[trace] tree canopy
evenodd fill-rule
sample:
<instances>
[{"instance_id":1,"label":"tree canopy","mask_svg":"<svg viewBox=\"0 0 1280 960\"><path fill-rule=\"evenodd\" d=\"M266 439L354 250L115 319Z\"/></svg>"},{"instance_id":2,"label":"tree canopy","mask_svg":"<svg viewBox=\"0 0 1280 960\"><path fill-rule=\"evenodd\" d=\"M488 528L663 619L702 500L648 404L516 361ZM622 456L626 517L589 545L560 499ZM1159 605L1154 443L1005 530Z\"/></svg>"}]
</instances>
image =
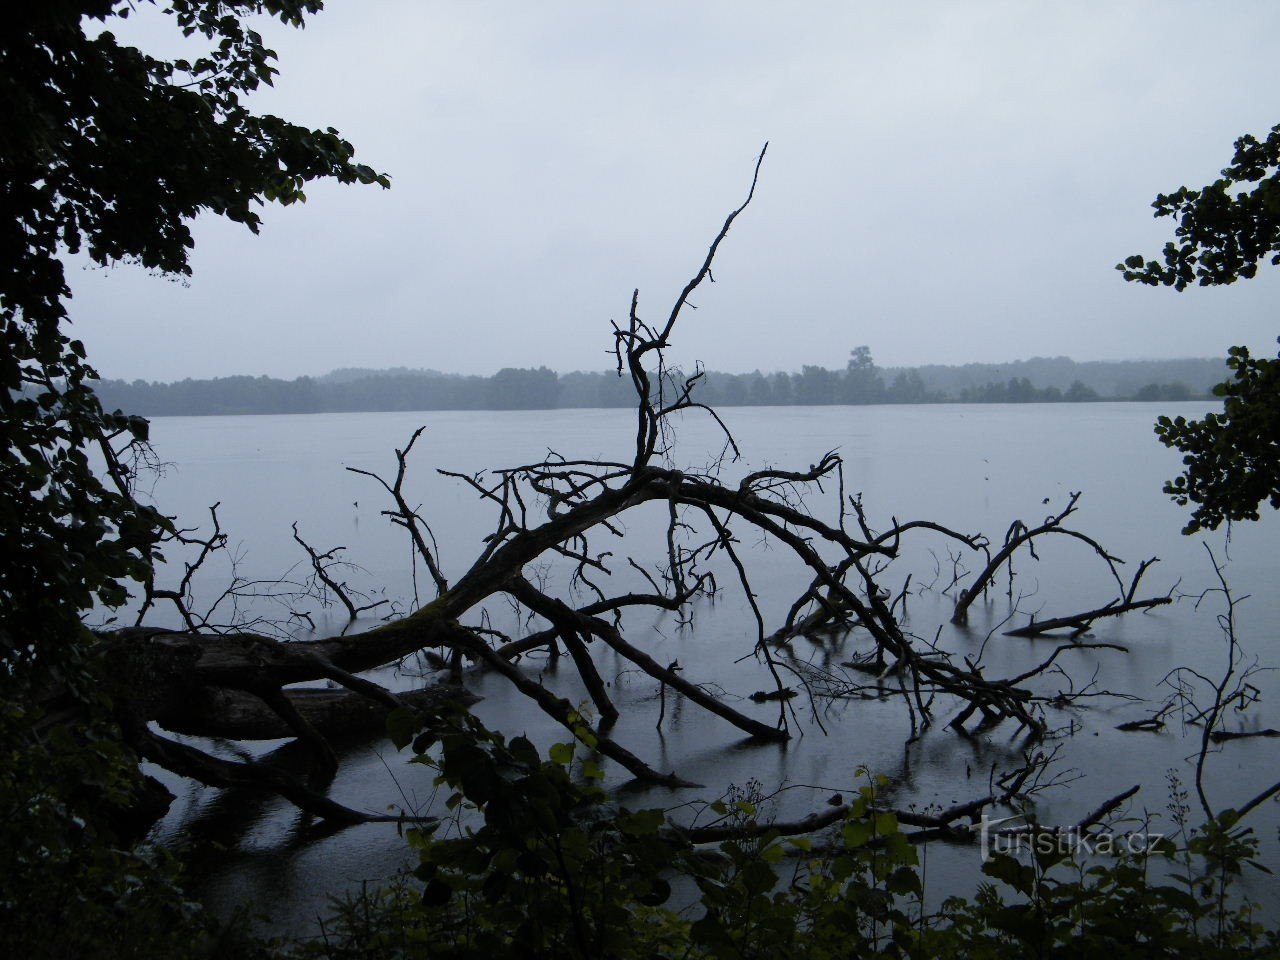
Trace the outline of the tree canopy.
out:
<instances>
[{"instance_id":1,"label":"tree canopy","mask_svg":"<svg viewBox=\"0 0 1280 960\"><path fill-rule=\"evenodd\" d=\"M1125 280L1185 290L1189 285L1216 286L1254 277L1263 260L1280 266L1280 128L1277 124L1262 141L1248 134L1236 140L1234 157L1217 181L1196 191L1185 187L1155 198L1155 216L1176 218L1175 239L1165 244L1161 262L1135 253L1117 266ZM1164 489L1181 505L1196 504L1184 533L1215 529L1224 522L1259 519L1259 506L1265 501L1280 509L1280 359L1253 358L1245 347L1233 347L1227 362L1235 377L1214 389L1224 400L1224 410L1197 421L1160 417L1155 430L1163 443L1184 453L1185 474L1167 482Z\"/></svg>"},{"instance_id":2,"label":"tree canopy","mask_svg":"<svg viewBox=\"0 0 1280 960\"><path fill-rule=\"evenodd\" d=\"M1223 522L1260 519L1259 506L1266 501L1274 508L1280 508L1280 383L1280 360L1252 357L1245 347L1232 347L1227 361L1235 376L1215 390L1225 400L1223 413L1211 413L1201 420L1160 417L1155 430L1164 443L1185 453L1186 473L1166 483L1165 490L1181 505L1198 504L1184 532L1193 533L1202 528L1215 529Z\"/></svg>"},{"instance_id":3,"label":"tree canopy","mask_svg":"<svg viewBox=\"0 0 1280 960\"><path fill-rule=\"evenodd\" d=\"M142 577L163 518L132 503L119 483L127 480L127 463L114 462L106 485L87 466L90 448L116 461L107 445L117 438L145 440L145 422L101 409L88 384L97 377L80 342L69 337L64 258L82 251L95 263L131 262L162 273L190 274L191 219L208 212L259 230L261 203L305 201L304 185L317 177L389 186L386 176L354 161L354 149L334 129L314 130L251 111L245 97L275 76L274 53L250 26L252 16L268 14L296 27L322 6L318 0L172 0L162 9L178 32L202 41L203 54L191 60L162 60L118 41L108 24L129 16L134 5L114 0L20 4L8 12L0 50L0 323L5 347L0 364L0 426L5 435L0 470L0 598L0 644L6 664L31 656L30 638L47 634L54 619L66 625L94 600L119 602L125 579Z\"/></svg>"},{"instance_id":4,"label":"tree canopy","mask_svg":"<svg viewBox=\"0 0 1280 960\"><path fill-rule=\"evenodd\" d=\"M1256 275L1259 263L1268 258L1273 265L1280 264L1280 125L1274 126L1264 141L1247 134L1236 140L1232 162L1215 182L1195 191L1184 186L1170 194L1159 194L1153 204L1156 217L1176 218L1175 239L1164 246L1161 262L1135 253L1117 266L1127 281L1170 286L1180 291L1194 283L1204 286L1224 285Z\"/></svg>"},{"instance_id":5,"label":"tree canopy","mask_svg":"<svg viewBox=\"0 0 1280 960\"><path fill-rule=\"evenodd\" d=\"M68 334L66 258L80 253L99 265L126 261L163 274L190 274L191 219L208 212L259 230L261 204L302 202L306 183L319 178L389 186L386 176L355 161L353 148L334 129L314 130L251 110L246 98L275 75L274 54L250 25L265 14L296 27L322 6L319 0L168 0L160 9L200 53L192 59L159 59L118 40L109 25L136 13L137 3L118 0L50 0L7 7L0 42L0 496L0 734L0 800L7 811L0 844L0 952L26 956L183 954L192 947L179 901L143 860L114 844L101 808L130 805L138 774L112 725L100 673L92 663L95 643L80 618L95 603L120 604L130 581L145 581L165 539L179 535L168 519L131 497L132 458L145 455L146 421L103 409L91 386L96 377L82 344Z\"/></svg>"}]
</instances>

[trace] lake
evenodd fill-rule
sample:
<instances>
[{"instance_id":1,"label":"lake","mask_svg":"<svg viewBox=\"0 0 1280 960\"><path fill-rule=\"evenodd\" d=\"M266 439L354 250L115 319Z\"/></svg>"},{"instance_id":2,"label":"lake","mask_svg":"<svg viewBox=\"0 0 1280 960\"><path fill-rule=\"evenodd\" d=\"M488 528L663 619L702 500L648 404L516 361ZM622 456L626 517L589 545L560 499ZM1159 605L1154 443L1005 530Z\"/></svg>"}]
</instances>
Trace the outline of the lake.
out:
<instances>
[{"instance_id":1,"label":"lake","mask_svg":"<svg viewBox=\"0 0 1280 960\"><path fill-rule=\"evenodd\" d=\"M1097 623L1091 639L1125 645L1128 651L1077 651L1060 658L1073 683L1153 701L1101 697L1047 713L1062 753L1054 769L1070 783L1042 794L1036 812L1045 823L1073 823L1104 799L1136 783L1144 786L1129 810L1164 813L1171 769L1190 785L1197 732L1173 722L1161 733L1121 733L1115 725L1145 716L1170 691L1159 683L1175 666L1189 665L1217 678L1227 652L1216 619L1225 607L1216 594L1195 600L1217 582L1203 543L1211 545L1237 598L1238 633L1248 654L1272 664L1280 605L1276 517L1202 538L1179 535L1186 514L1159 491L1180 463L1151 433L1158 413L1200 415L1206 403L731 408L724 413L744 456L725 470L732 477L765 464L803 469L834 448L844 457L846 490L861 495L872 527L925 518L999 542L1017 518L1033 525L1083 491L1072 526L1096 538L1131 569L1157 555L1139 594L1159 596L1175 586L1176 604ZM408 488L439 541L445 571L452 581L470 565L495 517L464 483L435 474L438 467L467 473L539 460L551 449L567 457L627 458L634 422L626 409L536 412L441 412L155 419L151 436L167 469L150 490L158 505L190 526L205 521L214 502L231 541L236 575L258 582L304 575L290 523L317 549L346 546L347 583L406 610L415 588L408 544L379 512L387 505L375 483L343 467L394 473L394 452L420 424L428 428L415 449ZM770 807L780 819L802 816L857 780L860 767L891 777L893 804L944 805L985 794L989 770L1014 765L1027 743L1006 726L964 739L939 723L907 751L908 720L899 698L834 701L820 711L824 734L806 706L797 706L802 734L785 746L744 746L738 731L667 692L666 723L657 731L657 683L603 655L599 665L622 712L615 738L653 765L708 785L707 791L630 790L629 806L669 806L755 779L766 793L790 785ZM368 824L314 842L298 838L293 808L183 784L160 837L216 839L231 849L195 858L199 891L217 910L247 898L281 929L306 930L331 896L391 875L409 859L394 827ZM946 540L925 533L903 542L902 554L881 581L896 592L911 574L908 629L952 650L972 657L981 649L990 675L1012 674L1047 657L1055 643L1002 636L1034 612L1040 619L1097 608L1116 597L1115 583L1089 548L1062 537L1017 560L1013 612L1002 575L987 600L975 603L966 629L948 625L953 597L941 595L954 567ZM731 577L721 578L722 595L696 603L691 628L649 611L626 618L626 636L664 663L678 659L688 679L717 685L742 710L770 722L778 709L742 699L769 684L764 668L751 657L755 621ZM430 808L431 778L384 743L351 747L330 794L360 809ZM1220 808L1241 802L1277 779L1275 739L1230 742L1210 760L1210 797ZM737 524L760 603L772 630L808 580L798 563ZM484 698L474 709L487 723L546 745L566 736L502 679L475 673L467 681ZM661 562L665 506L647 505L624 517L626 543L638 561ZM690 415L679 424L675 466L704 468L722 448L710 421ZM933 845L928 854L932 894L974 875L976 849ZM526 657L522 667L573 700L586 699L569 668ZM1269 705L1278 685L1265 672L1256 679L1264 700L1232 725L1280 726ZM797 640L794 655L815 662L837 664L857 643L839 651ZM220 593L232 571L224 558L197 585L206 603ZM1275 865L1276 804L1269 804L1253 818ZM285 618L287 607L268 599L243 602L238 614ZM837 507L832 486L808 500L814 514L834 521ZM415 683L413 663L379 676L400 689ZM519 629L511 609L498 602L488 609L496 624ZM1280 900L1269 879L1249 880L1261 900ZM635 580L622 561L609 586L625 588ZM592 548L623 554L618 542L598 536ZM551 563L539 572L555 584L563 566ZM1068 680L1054 675L1038 689L1066 689ZM343 624L312 613L321 633ZM622 786L625 773L610 763L609 784Z\"/></svg>"}]
</instances>

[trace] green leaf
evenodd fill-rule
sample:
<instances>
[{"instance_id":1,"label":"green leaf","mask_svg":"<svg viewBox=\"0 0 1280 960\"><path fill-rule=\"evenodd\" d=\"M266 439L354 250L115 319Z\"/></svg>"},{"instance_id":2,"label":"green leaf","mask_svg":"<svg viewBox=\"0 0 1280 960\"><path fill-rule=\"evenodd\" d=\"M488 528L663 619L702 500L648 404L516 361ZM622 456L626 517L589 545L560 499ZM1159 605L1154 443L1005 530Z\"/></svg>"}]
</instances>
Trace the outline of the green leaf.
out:
<instances>
[{"instance_id":1,"label":"green leaf","mask_svg":"<svg viewBox=\"0 0 1280 960\"><path fill-rule=\"evenodd\" d=\"M422 725L422 717L418 712L404 708L397 708L388 714L386 722L387 732L396 748L400 750L409 744Z\"/></svg>"},{"instance_id":2,"label":"green leaf","mask_svg":"<svg viewBox=\"0 0 1280 960\"><path fill-rule=\"evenodd\" d=\"M874 817L874 830L877 835L882 836L887 836L898 832L899 828L897 816L892 812L877 813Z\"/></svg>"},{"instance_id":3,"label":"green leaf","mask_svg":"<svg viewBox=\"0 0 1280 960\"><path fill-rule=\"evenodd\" d=\"M654 877L648 881L648 889L637 898L643 906L659 907L671 897L671 886L666 880Z\"/></svg>"},{"instance_id":4,"label":"green leaf","mask_svg":"<svg viewBox=\"0 0 1280 960\"><path fill-rule=\"evenodd\" d=\"M842 834L845 845L850 848L858 848L869 842L873 834L872 824L866 820L854 820L845 824Z\"/></svg>"},{"instance_id":5,"label":"green leaf","mask_svg":"<svg viewBox=\"0 0 1280 960\"><path fill-rule=\"evenodd\" d=\"M552 745L549 751L549 756L552 762L565 767L569 766L572 762L574 754L574 747L572 743L557 743Z\"/></svg>"},{"instance_id":6,"label":"green leaf","mask_svg":"<svg viewBox=\"0 0 1280 960\"><path fill-rule=\"evenodd\" d=\"M666 821L663 811L656 809L647 809L621 816L618 821L620 829L625 833L635 836L647 836L656 834Z\"/></svg>"},{"instance_id":7,"label":"green leaf","mask_svg":"<svg viewBox=\"0 0 1280 960\"><path fill-rule=\"evenodd\" d=\"M1031 867L1020 863L1012 857L1005 854L995 854L982 866L982 873L1004 882L1019 892L1025 895L1030 895L1035 883L1035 876L1034 871Z\"/></svg>"}]
</instances>

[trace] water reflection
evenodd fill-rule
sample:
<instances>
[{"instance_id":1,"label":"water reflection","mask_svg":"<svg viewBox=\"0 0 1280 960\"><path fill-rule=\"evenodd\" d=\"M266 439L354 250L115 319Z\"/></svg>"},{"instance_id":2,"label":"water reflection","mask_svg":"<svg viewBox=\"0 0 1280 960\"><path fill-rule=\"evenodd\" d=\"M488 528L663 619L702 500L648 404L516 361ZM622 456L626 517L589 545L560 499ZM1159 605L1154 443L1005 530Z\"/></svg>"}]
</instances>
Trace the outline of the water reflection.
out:
<instances>
[{"instance_id":1,"label":"water reflection","mask_svg":"<svg viewBox=\"0 0 1280 960\"><path fill-rule=\"evenodd\" d=\"M1179 591L1194 595L1213 581L1199 543L1178 535L1183 515L1159 493L1162 480L1177 471L1177 459L1151 438L1151 420L1177 405L1067 405L734 409L729 416L748 461L730 468L743 473L764 464L805 465L834 445L845 448L848 490L861 493L873 525L923 517L999 539L1015 517L1033 523L1074 490L1085 490L1077 525L1125 559L1163 558L1145 579L1155 593L1180 580ZM342 465L382 471L415 426L427 422L413 491L434 527L451 580L469 565L493 519L470 492L432 471L439 466L466 472L540 457L548 448L610 458L625 450L630 426L626 411L559 411L554 415L517 413L348 414L305 417L158 419L152 428L160 453L176 467L156 488L164 509L192 519L220 499L225 526L242 545L239 573L250 578L275 578L299 559L288 525L296 519L316 546L346 545L372 588L403 599L414 592L406 545L387 524L374 521L376 492ZM856 783L863 767L889 776L896 804L945 807L987 792L993 772L1021 763L1028 738L1006 725L965 738L939 725L905 748L910 726L900 696L874 693L819 704L816 718L803 698L792 701L800 721L796 739L781 746L744 742L739 731L666 690L663 727L655 728L660 702L657 682L607 652L597 662L622 715L612 735L653 766L708 785L707 791L671 790L629 782L610 764L608 782L633 806L672 806L754 778L768 790L792 783L773 803L778 818L799 818ZM206 848L193 862L209 901L220 908L247 898L288 926L302 930L334 894L392 874L407 858L394 827L369 825L319 837L288 803L242 792L185 788L182 799L163 826L164 836ZM922 532L883 581L895 594L910 577L907 628L961 657L982 655L992 676L1014 674L1041 662L1057 640L1003 637L1007 624L1090 609L1115 594L1109 574L1081 543L1048 543L972 608L967 626L949 625L954 562L945 541ZM1120 733L1115 725L1142 715L1146 706L1122 699L1100 697L1047 710L1062 756L1055 770L1082 779L1039 798L1045 822L1072 822L1103 798L1142 782L1141 806L1163 810L1166 771L1186 768L1195 741L1176 725L1155 733ZM1048 676L1041 685L1046 695L1095 681L1095 690L1158 698L1160 678L1180 663L1218 674L1224 657L1212 604L1182 603L1095 624L1094 637L1128 649L1075 651L1062 661L1071 678ZM730 587L720 598L695 603L691 628L648 611L626 615L625 635L664 664L678 659L688 679L717 685L736 708L769 723L778 705L751 703L749 693L769 686L749 652L756 633L748 606ZM349 806L383 812L389 804L426 808L434 794L429 771L406 764L382 739L346 742L330 795ZM1226 574L1241 597L1240 632L1247 648L1267 660L1280 610L1274 517L1235 530ZM497 676L475 674L467 682L483 699L474 709L486 723L545 745L565 738L562 730ZM1244 740L1211 758L1216 799L1222 806L1254 794L1274 773L1274 744ZM808 580L780 552L760 543L748 553L760 603L776 622ZM791 655L829 672L869 647L857 631L792 641ZM637 556L660 556L663 508L629 513L623 521ZM520 668L576 703L587 699L574 671L531 655ZM929 854L936 884L972 882L974 860L964 849ZM719 442L703 422L689 419L680 434L690 464L703 462ZM404 690L433 668L423 661L381 674L380 681ZM497 625L518 632L511 611L496 603L487 611ZM1264 839L1275 838L1274 804L1254 821ZM832 502L810 503L820 516L835 516ZM271 753L282 763L297 759L286 746Z\"/></svg>"}]
</instances>

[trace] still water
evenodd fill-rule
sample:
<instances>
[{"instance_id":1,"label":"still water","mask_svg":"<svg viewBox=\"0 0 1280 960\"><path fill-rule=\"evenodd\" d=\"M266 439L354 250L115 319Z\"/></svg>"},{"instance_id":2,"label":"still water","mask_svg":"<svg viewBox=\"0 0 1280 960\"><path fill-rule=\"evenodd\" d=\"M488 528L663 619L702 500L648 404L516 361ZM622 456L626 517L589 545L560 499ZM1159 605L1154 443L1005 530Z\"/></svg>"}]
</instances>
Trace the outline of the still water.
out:
<instances>
[{"instance_id":1,"label":"still water","mask_svg":"<svg viewBox=\"0 0 1280 960\"><path fill-rule=\"evenodd\" d=\"M744 457L725 468L729 478L766 465L803 469L834 448L844 457L846 491L861 494L872 527L925 518L999 542L1014 519L1033 525L1083 491L1074 527L1097 538L1131 570L1144 558L1161 558L1144 578L1142 596L1175 591L1176 604L1095 624L1091 639L1124 645L1128 651L1077 651L1060 660L1069 675L1046 678L1038 688L1051 693L1085 685L1150 701L1100 697L1047 713L1062 755L1053 769L1065 784L1040 795L1037 814L1043 823L1072 823L1115 792L1142 783L1131 813L1164 813L1171 770L1189 785L1197 732L1173 724L1161 733L1120 733L1115 725L1147 715L1169 691L1160 681L1180 664L1220 677L1227 655L1220 630L1221 596L1200 594L1217 584L1204 544L1212 547L1237 598L1237 630L1247 652L1266 666L1276 662L1280 599L1276 517L1203 538L1179 535L1185 513L1159 492L1179 463L1151 434L1157 413L1201 414L1205 404L1102 404L740 408L725 412ZM347 582L401 612L413 603L414 576L408 544L383 516L377 484L344 468L394 473L394 451L422 424L407 486L438 539L446 574L453 581L470 565L495 517L464 483L437 475L438 467L467 473L539 460L551 449L568 458L626 459L634 422L624 409L538 412L441 412L155 419L152 438L167 469L151 490L157 504L190 526L205 521L214 502L233 549L198 584L204 603L220 595L230 575L261 582L303 576L291 523L317 548L346 547ZM798 707L801 735L785 746L745 746L737 730L668 693L665 723L657 730L657 683L604 656L599 663L623 716L614 736L652 765L707 785L703 792L629 788L627 804L670 807L754 779L766 793L788 785L771 807L779 818L800 817L857 781L860 767L891 777L893 804L946 805L983 795L990 770L1013 767L1027 743L1004 727L965 740L939 724L907 751L909 724L899 698L845 700L822 706L819 726L808 707ZM303 931L326 909L328 897L391 876L407 859L394 827L370 824L321 839L302 838L291 806L185 785L160 834L170 840L213 840L230 850L196 858L201 892L218 910L248 900L280 929ZM1063 537L1018 560L1012 608L1003 576L987 601L974 604L967 629L947 625L953 598L942 594L954 568L947 541L927 533L909 541L881 582L896 593L911 575L907 627L961 655L983 654L989 676L1012 675L1044 659L1055 643L1006 637L999 632L1025 622L1099 607L1116 597L1115 583L1090 549ZM626 619L626 635L664 664L678 659L688 679L716 685L743 711L771 721L777 708L744 699L770 683L751 653L755 624L730 576L719 598L698 603L691 628L649 612ZM351 744L330 794L357 809L430 808L433 794L428 771L410 766L388 743ZM1280 776L1276 740L1233 741L1210 760L1210 797L1220 808L1244 801ZM776 546L737 525L759 600L772 629L807 582L804 571ZM473 674L467 681L483 699L475 711L496 728L549 744L565 735L499 678ZM652 565L661 562L665 505L624 516L625 542L599 538L591 546ZM722 449L714 424L692 416L680 423L674 465L703 469ZM929 875L938 892L974 873L976 850L935 846L929 853ZM1241 728L1280 726L1271 703L1277 683L1264 672L1255 677L1263 702L1229 723ZM575 701L586 693L550 660L527 658L523 668ZM287 606L270 599L221 604L219 615L287 617ZM828 665L847 658L858 640L839 650L797 641L794 655ZM1268 861L1277 863L1275 803L1254 815ZM834 489L807 501L816 516L835 520ZM414 684L414 663L379 677L401 688ZM519 630L510 610L497 603L488 610L495 623ZM619 563L610 588L630 587L625 561ZM1263 900L1279 897L1260 877L1252 889ZM312 609L319 631L342 628ZM610 766L611 785L625 786L625 772ZM554 563L541 572L554 584L559 572Z\"/></svg>"}]
</instances>

